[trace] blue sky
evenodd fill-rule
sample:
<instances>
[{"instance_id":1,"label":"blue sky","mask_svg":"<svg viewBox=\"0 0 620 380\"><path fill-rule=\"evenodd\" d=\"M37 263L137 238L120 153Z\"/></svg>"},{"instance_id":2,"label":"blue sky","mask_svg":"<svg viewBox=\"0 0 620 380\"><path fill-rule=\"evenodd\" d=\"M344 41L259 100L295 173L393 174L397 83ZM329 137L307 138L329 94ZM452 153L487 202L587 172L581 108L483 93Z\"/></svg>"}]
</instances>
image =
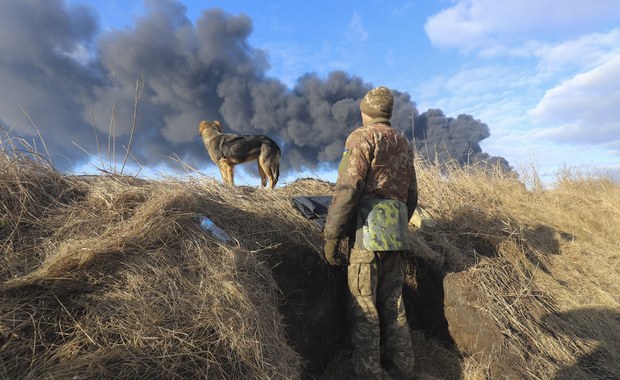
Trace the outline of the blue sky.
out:
<instances>
[{"instance_id":1,"label":"blue sky","mask_svg":"<svg viewBox=\"0 0 620 380\"><path fill-rule=\"evenodd\" d=\"M311 72L323 77L335 70L341 70L374 85L384 85L410 94L420 112L439 107L448 116L455 117L464 112L489 125L491 136L480 143L484 152L506 158L515 169L535 167L546 177L565 167L620 172L620 119L617 115L620 102L620 2L616 0L509 0L327 1L317 0L310 2L282 1L257 2L243 1L182 1L189 19L195 22L206 9L218 8L235 16L245 14L251 19L253 29L248 43L266 53L269 66L267 73L292 88L300 76ZM68 5L85 4L93 8L101 31L130 28L144 12L143 2L138 0L69 0ZM241 175L239 180L254 183L251 176L245 178Z\"/></svg>"}]
</instances>

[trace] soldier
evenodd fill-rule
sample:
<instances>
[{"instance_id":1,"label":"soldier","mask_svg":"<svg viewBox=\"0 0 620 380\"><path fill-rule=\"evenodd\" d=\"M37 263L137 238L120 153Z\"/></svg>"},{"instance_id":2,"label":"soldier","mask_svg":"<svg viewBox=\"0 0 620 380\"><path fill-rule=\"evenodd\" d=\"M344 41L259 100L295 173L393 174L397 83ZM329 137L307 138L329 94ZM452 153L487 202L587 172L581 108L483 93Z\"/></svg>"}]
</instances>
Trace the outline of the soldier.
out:
<instances>
[{"instance_id":1,"label":"soldier","mask_svg":"<svg viewBox=\"0 0 620 380\"><path fill-rule=\"evenodd\" d=\"M363 125L352 132L346 140L344 153L339 167L334 197L329 208L324 230L325 244L324 251L325 259L332 265L340 265L346 262L339 252L339 243L343 238L354 236L354 243L348 259L348 316L351 328L350 335L354 351L353 358L354 368L357 378L379 379L387 377L381 367L381 360L385 363L387 373L397 379L411 379L414 375L414 362L411 337L402 300L404 273L401 255L406 248L407 226L417 204L417 186L412 152L406 138L391 127L390 121L393 105L393 96L387 87L378 87L369 91L362 100L360 106Z\"/></svg>"}]
</instances>

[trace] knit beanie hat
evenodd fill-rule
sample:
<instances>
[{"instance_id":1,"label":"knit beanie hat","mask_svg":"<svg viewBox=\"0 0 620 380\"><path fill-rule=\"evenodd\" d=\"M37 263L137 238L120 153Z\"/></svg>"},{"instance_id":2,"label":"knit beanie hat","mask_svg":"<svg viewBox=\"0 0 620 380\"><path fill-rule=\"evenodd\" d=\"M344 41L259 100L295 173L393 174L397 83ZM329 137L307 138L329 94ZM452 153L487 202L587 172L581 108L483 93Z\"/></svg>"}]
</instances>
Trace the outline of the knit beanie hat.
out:
<instances>
[{"instance_id":1,"label":"knit beanie hat","mask_svg":"<svg viewBox=\"0 0 620 380\"><path fill-rule=\"evenodd\" d=\"M393 105L393 96L388 88L381 86L372 89L364 96L360 104L360 108L363 113L374 118L378 117L391 118Z\"/></svg>"}]
</instances>

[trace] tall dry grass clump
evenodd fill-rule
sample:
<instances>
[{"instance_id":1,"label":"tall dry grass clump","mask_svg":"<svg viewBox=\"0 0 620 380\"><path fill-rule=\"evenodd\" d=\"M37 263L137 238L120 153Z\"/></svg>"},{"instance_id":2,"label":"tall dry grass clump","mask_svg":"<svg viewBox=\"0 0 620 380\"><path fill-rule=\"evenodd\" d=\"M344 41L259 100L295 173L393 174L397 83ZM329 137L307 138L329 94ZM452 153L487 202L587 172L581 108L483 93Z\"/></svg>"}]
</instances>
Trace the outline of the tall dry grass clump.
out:
<instances>
[{"instance_id":1,"label":"tall dry grass clump","mask_svg":"<svg viewBox=\"0 0 620 380\"><path fill-rule=\"evenodd\" d=\"M436 166L425 166L420 161L418 173L422 203L432 211L437 221L437 229L415 234L412 249L416 260L425 259L440 268L441 277L451 273L459 273L461 286L468 288L475 302L470 303L480 324L489 321L497 332L497 341L479 354L464 352L462 376L467 379L512 378L542 379L559 378L599 379L620 378L620 254L618 228L620 224L620 186L605 178L564 173L552 189L544 190L540 187L528 190L515 175L488 168L483 170L452 168L446 172ZM537 177L535 172L525 175Z\"/></svg>"},{"instance_id":2,"label":"tall dry grass clump","mask_svg":"<svg viewBox=\"0 0 620 380\"><path fill-rule=\"evenodd\" d=\"M198 212L226 218L233 208L219 197L226 191L214 182L207 186L195 182L147 181L124 177L75 177L62 175L43 162L36 162L26 156L4 152L0 156L0 378L286 378L298 378L302 367L299 356L287 342L277 301L280 295L268 267L259 263L256 255L239 245L225 246L219 244L200 230L194 218Z\"/></svg>"}]
</instances>

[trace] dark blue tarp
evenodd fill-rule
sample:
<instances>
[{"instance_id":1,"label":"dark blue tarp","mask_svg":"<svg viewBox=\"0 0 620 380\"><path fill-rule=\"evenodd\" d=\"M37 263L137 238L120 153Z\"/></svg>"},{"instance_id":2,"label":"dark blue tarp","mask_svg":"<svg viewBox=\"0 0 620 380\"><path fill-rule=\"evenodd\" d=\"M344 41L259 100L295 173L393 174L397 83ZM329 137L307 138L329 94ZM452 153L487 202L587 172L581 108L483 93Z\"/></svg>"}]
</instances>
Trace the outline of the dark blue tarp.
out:
<instances>
[{"instance_id":1,"label":"dark blue tarp","mask_svg":"<svg viewBox=\"0 0 620 380\"><path fill-rule=\"evenodd\" d=\"M328 208L332 200L333 196L299 196L293 198L292 202L294 207L300 211L306 218L314 222L321 231L324 229Z\"/></svg>"}]
</instances>

